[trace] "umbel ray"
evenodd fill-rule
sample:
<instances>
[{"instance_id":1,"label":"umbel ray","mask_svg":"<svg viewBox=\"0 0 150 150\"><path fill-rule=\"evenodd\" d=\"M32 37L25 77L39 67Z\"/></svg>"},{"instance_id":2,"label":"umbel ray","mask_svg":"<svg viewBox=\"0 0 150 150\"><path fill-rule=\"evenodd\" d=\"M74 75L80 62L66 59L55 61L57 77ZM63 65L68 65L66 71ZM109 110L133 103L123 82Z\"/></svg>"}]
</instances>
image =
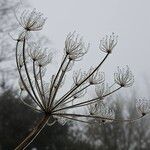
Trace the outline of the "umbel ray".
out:
<instances>
[{"instance_id":1,"label":"umbel ray","mask_svg":"<svg viewBox=\"0 0 150 150\"><path fill-rule=\"evenodd\" d=\"M82 38L74 32L68 34L65 41L63 58L58 70L56 73L51 75L50 79L45 77L46 72L46 68L50 69L50 65L52 61L52 53L46 48L42 48L39 43L32 42L30 35L31 33L42 30L43 26L45 23L46 19L44 18L42 13L38 12L34 9L33 11L26 11L26 10L21 13L20 17L16 17L22 31L21 32L16 39L12 38L16 41L16 61L17 69L19 74L20 96L21 102L33 110L43 114L43 117L29 134L16 148L16 150L21 150L26 148L36 137L47 124L52 125L56 122L58 122L63 125L69 120L92 124L95 123L102 124L100 123L123 122L129 122L137 120L141 118L146 115L149 111L149 106L148 101L138 100L136 106L139 112L138 117L124 120L115 117L114 111L107 106L104 102L105 98L119 90L123 88L129 87L133 85L134 78L128 66L126 68L122 68L118 67L116 72L114 74L114 83L111 85L106 84L105 79L105 74L101 71L101 67L109 56L110 56L116 46L118 41L118 37L113 33L109 36L107 36L100 40L99 47L100 52L105 54L104 58L98 63L96 67L91 67L86 73L81 70L75 71L73 73L73 84L69 90L65 92L62 96L59 96L61 89L65 83L65 77L68 71L71 71L73 66L77 61L81 61L83 57L88 53L89 45L84 43ZM96 97L90 99L84 97L90 88L95 88ZM24 92L28 94L32 100L30 104L23 100L23 96ZM77 108L84 108L87 107L89 112L76 113L74 110Z\"/></svg>"}]
</instances>

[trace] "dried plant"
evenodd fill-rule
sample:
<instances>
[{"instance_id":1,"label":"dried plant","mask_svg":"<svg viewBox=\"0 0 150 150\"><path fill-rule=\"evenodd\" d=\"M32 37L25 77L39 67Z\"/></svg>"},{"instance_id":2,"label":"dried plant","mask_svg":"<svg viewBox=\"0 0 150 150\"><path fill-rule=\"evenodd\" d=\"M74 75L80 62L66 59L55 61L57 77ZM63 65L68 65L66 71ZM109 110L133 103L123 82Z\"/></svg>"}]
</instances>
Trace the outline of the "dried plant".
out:
<instances>
[{"instance_id":1,"label":"dried plant","mask_svg":"<svg viewBox=\"0 0 150 150\"><path fill-rule=\"evenodd\" d=\"M34 10L30 12L24 11L17 19L23 30L16 40L16 62L18 71L20 76L19 83L21 91L20 98L25 91L29 95L34 103L33 105L26 102L21 98L22 102L27 106L36 111L43 114L43 118L42 119L33 130L23 141L16 149L17 150L25 149L34 139L47 123L50 126L57 122L61 123L63 126L68 120L72 120L87 123L107 123L115 121L116 122L128 122L136 120L142 117L144 112L145 113L149 111L143 111L143 107L141 103L137 108L138 108L142 114L139 117L131 119L123 120L115 117L114 111L110 109L104 101L106 97L123 88L132 86L134 79L129 67L121 69L119 67L117 71L114 75L114 83L111 87L110 85L105 83L105 76L103 72L101 72L101 67L105 61L112 52L117 44L117 37L114 33L101 40L99 48L102 52L105 52L105 55L101 62L95 67L91 67L88 72L82 72L82 70L76 71L73 74L73 84L69 90L61 96L59 98L60 89L64 84L64 80L67 72L71 70L73 65L76 61L80 61L88 51L90 45L83 42L83 38L81 38L75 33L69 33L65 41L64 52L63 59L59 68L56 74L52 74L49 80L45 73L46 69L52 60L52 54L49 50L41 48L38 43L30 43L29 34L34 31L38 31L42 29L45 22L45 19L42 14ZM96 97L91 99L83 98L86 94L90 88L95 88L96 93ZM82 113L75 112L74 108L84 108L84 107L88 108L88 112Z\"/></svg>"},{"instance_id":2,"label":"dried plant","mask_svg":"<svg viewBox=\"0 0 150 150\"><path fill-rule=\"evenodd\" d=\"M136 105L137 111L141 114L143 115L141 116L144 116L148 113L150 112L150 101L144 98L143 99L139 99L136 101Z\"/></svg>"}]
</instances>

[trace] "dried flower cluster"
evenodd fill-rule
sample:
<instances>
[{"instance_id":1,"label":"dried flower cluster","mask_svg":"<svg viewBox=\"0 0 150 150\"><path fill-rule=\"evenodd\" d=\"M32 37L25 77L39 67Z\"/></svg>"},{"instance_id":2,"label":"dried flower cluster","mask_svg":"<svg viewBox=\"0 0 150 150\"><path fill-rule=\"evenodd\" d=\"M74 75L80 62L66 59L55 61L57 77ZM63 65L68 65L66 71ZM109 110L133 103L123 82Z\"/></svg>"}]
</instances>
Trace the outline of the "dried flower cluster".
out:
<instances>
[{"instance_id":1,"label":"dried flower cluster","mask_svg":"<svg viewBox=\"0 0 150 150\"><path fill-rule=\"evenodd\" d=\"M79 38L79 35L76 36L75 33L76 32L72 33L69 33L67 37L65 42L65 46L64 50L66 54L67 56L68 54L69 60L77 61L81 60L84 55L88 52L89 45L86 47L84 43L82 38Z\"/></svg>"},{"instance_id":2,"label":"dried flower cluster","mask_svg":"<svg viewBox=\"0 0 150 150\"><path fill-rule=\"evenodd\" d=\"M113 89L112 87L105 83L105 74L101 71L101 67L105 61L117 44L118 40L114 33L113 34L102 39L99 47L101 51L106 53L104 57L101 62L100 61L96 67L92 67L86 72L82 72L81 70L73 72L73 84L69 90L60 97L59 96L60 89L65 82L65 77L67 72L71 70L75 62L81 60L84 56L88 52L89 46L84 43L82 38L74 32L75 33L69 33L65 41L64 50L64 54L63 59L59 68L56 74L52 74L50 78L47 78L50 76L45 76L47 66L51 64L52 58L52 53L47 49L43 48L37 43L31 43L28 37L30 33L34 31L38 31L42 29L45 22L45 19L42 14L38 12L34 9L32 12L24 11L18 19L19 24L23 27L23 31L18 37L16 47L16 61L19 74L20 77L19 82L21 93L26 92L30 97L34 103L33 105L25 102L22 97L22 102L34 110L39 112L45 114L45 118L43 120L43 124L47 124L52 125L57 121L63 125L69 120L73 120L88 123L105 123L115 121L119 121L119 119L115 118L114 111L109 109L103 102L105 97L108 96L124 87L129 87L133 85L134 79L129 67L121 69L120 70L119 66L117 71L114 75L114 85L117 87ZM96 97L91 99L79 99L82 97L91 89L89 88L95 88L96 93ZM89 111L89 114L81 114L74 112L74 108L78 108L80 107L87 107ZM142 113L147 113L147 107L145 112L145 108L146 106L140 103L137 107ZM25 140L22 145L27 143ZM96 121L90 121L94 119ZM124 121L130 121L129 119Z\"/></svg>"},{"instance_id":3,"label":"dried flower cluster","mask_svg":"<svg viewBox=\"0 0 150 150\"><path fill-rule=\"evenodd\" d=\"M101 40L100 41L100 47L99 45L100 50L106 53L111 53L114 48L117 44L118 40L117 38L119 37L114 35L116 34L112 33L113 34L109 36L105 35L107 36Z\"/></svg>"},{"instance_id":4,"label":"dried flower cluster","mask_svg":"<svg viewBox=\"0 0 150 150\"><path fill-rule=\"evenodd\" d=\"M89 106L90 114L91 115L96 115L94 116L100 115L101 117L108 118L108 120L106 119L102 119L98 118L97 117L95 121L99 123L105 123L112 122L115 118L115 112L107 106L102 102L98 102L100 103L92 104Z\"/></svg>"},{"instance_id":5,"label":"dried flower cluster","mask_svg":"<svg viewBox=\"0 0 150 150\"><path fill-rule=\"evenodd\" d=\"M138 99L136 102L136 107L138 112L143 116L144 116L148 113L150 112L150 101L144 98L145 99Z\"/></svg>"},{"instance_id":6,"label":"dried flower cluster","mask_svg":"<svg viewBox=\"0 0 150 150\"><path fill-rule=\"evenodd\" d=\"M28 10L23 11L19 18L17 18L19 24L27 31L38 31L42 29L44 24L46 20L46 18L44 18L42 13L36 11L36 9L32 10L34 11L26 11Z\"/></svg>"},{"instance_id":7,"label":"dried flower cluster","mask_svg":"<svg viewBox=\"0 0 150 150\"><path fill-rule=\"evenodd\" d=\"M123 87L128 87L132 86L134 82L134 78L128 66L127 66L126 70L125 68L120 69L118 66L118 69L116 73L114 73L114 79L117 84Z\"/></svg>"},{"instance_id":8,"label":"dried flower cluster","mask_svg":"<svg viewBox=\"0 0 150 150\"><path fill-rule=\"evenodd\" d=\"M99 47L101 51L106 53L104 58L96 67L92 67L86 72L78 71L74 71L73 76L73 85L69 91L65 93L62 97L58 98L57 94L64 83L65 79L66 72L71 70L74 63L82 59L83 57L88 51L89 46L84 46L86 45L81 37L75 33L69 33L65 40L64 53L63 59L59 69L57 73L52 75L50 79L50 83L47 83L48 80L45 80L44 76L46 71L46 67L51 63L52 59L52 54L50 51L48 54L48 50L43 48L37 43L31 42L28 38L30 32L42 30L44 24L46 19L44 18L42 14L38 12L34 9L32 12L24 11L18 19L17 17L19 23L23 29L21 33L18 37L16 49L16 57L17 65L20 77L19 84L22 91L26 91L37 105L31 106L35 110L51 115L58 120L64 117L68 116L67 110L79 107L85 106L92 105L91 107L96 106L96 111L99 105L99 101L103 101L105 97L109 95L123 87L128 87L133 85L134 78L131 72L128 67L122 69L118 67L117 71L114 75L115 84L120 86L114 90L111 89L108 84L105 84L105 74L99 69L105 60L112 51L118 42L117 37L113 32L113 34L102 39ZM94 86L96 93L97 97L92 99L81 101L77 100L85 95L90 87ZM80 117L75 114L72 115L70 114L71 119L74 119L75 116ZM99 108L99 112L103 108ZM105 117L102 119L107 120ZM92 117L93 113L90 113Z\"/></svg>"}]
</instances>

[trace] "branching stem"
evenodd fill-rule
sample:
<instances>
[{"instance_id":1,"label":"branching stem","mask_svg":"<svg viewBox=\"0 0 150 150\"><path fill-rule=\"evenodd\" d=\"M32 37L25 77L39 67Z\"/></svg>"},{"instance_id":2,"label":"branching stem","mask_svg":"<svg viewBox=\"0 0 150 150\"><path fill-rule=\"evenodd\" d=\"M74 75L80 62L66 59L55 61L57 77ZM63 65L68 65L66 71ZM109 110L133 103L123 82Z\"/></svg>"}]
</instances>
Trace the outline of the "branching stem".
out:
<instances>
[{"instance_id":1,"label":"branching stem","mask_svg":"<svg viewBox=\"0 0 150 150\"><path fill-rule=\"evenodd\" d=\"M91 104L91 102L94 102L100 99L99 97L97 98L96 98L84 101L85 102L82 102L69 106L62 108L54 110L53 112L57 112L63 110L74 108L80 107ZM123 87L120 87L107 94L102 97L103 98L110 95L115 92L122 88Z\"/></svg>"},{"instance_id":2,"label":"branching stem","mask_svg":"<svg viewBox=\"0 0 150 150\"><path fill-rule=\"evenodd\" d=\"M80 88L80 84L81 85L93 75L97 70L98 69L99 69L101 65L105 62L106 58L110 55L109 54L108 52L106 55L98 66L85 78L81 83L76 86L75 86L71 89L61 98L60 99L56 105L55 105L53 109L54 109L60 105L58 104L61 104L69 95L70 97L70 94L74 92L79 86Z\"/></svg>"},{"instance_id":3,"label":"branching stem","mask_svg":"<svg viewBox=\"0 0 150 150\"><path fill-rule=\"evenodd\" d=\"M29 134L21 143L22 144L20 144L14 149L17 150L23 150L37 137L40 132L44 127L48 121L50 117L50 115L45 115L34 128Z\"/></svg>"}]
</instances>

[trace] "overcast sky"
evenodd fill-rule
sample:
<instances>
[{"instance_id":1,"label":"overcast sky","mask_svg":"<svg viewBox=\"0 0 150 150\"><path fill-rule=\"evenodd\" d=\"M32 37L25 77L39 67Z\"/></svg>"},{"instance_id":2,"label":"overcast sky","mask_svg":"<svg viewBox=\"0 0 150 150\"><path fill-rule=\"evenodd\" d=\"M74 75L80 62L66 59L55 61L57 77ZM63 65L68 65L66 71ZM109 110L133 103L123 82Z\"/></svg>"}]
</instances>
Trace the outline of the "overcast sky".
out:
<instances>
[{"instance_id":1,"label":"overcast sky","mask_svg":"<svg viewBox=\"0 0 150 150\"><path fill-rule=\"evenodd\" d=\"M83 61L79 66L84 67L88 69L90 66L98 63L103 55L98 49L99 41L102 37L113 32L119 36L119 41L117 46L114 50L113 53L104 65L106 73L108 76L112 77L117 65L122 66L129 65L135 76L135 87L139 87L139 84L143 88L141 85L142 78L146 77L148 83L150 80L150 41L150 5L150 0L28 0L32 7L44 13L47 18L47 22L46 23L42 34L45 34L51 41L51 47L61 54L63 50L65 38L68 32L75 30L83 36L86 41L91 43L89 54Z\"/></svg>"}]
</instances>

